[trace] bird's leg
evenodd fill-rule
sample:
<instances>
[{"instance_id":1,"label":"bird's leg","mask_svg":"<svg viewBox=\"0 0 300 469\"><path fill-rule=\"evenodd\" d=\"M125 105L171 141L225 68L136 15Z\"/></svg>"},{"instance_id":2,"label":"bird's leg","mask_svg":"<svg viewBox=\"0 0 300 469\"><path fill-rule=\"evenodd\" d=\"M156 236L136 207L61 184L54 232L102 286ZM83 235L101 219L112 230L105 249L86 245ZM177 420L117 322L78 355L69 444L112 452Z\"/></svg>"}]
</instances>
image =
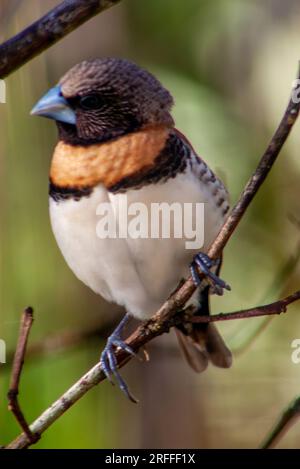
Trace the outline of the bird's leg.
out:
<instances>
[{"instance_id":1,"label":"bird's leg","mask_svg":"<svg viewBox=\"0 0 300 469\"><path fill-rule=\"evenodd\" d=\"M196 286L200 286L201 280L198 268L203 273L212 287L214 294L222 295L224 289L231 290L230 286L213 272L211 271L212 267L218 267L221 259L213 260L205 253L200 252L196 254L190 266L191 275Z\"/></svg>"},{"instance_id":2,"label":"bird's leg","mask_svg":"<svg viewBox=\"0 0 300 469\"><path fill-rule=\"evenodd\" d=\"M120 388L124 393L132 402L137 403L137 399L131 394L125 382L118 371L118 365L115 354L116 349L120 349L124 351L133 356L136 356L135 351L123 341L121 337L121 333L124 327L129 320L129 316L127 313L109 337L100 358L100 363L103 371L110 383L114 384L112 377L113 374Z\"/></svg>"}]
</instances>

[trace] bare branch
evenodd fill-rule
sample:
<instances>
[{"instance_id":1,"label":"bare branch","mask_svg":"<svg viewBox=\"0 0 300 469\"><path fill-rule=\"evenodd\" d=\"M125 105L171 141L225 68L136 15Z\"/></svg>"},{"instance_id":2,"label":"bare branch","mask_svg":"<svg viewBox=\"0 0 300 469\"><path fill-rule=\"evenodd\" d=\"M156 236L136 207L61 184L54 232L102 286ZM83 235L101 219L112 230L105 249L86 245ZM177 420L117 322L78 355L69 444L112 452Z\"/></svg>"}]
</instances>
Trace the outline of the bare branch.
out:
<instances>
[{"instance_id":1,"label":"bare branch","mask_svg":"<svg viewBox=\"0 0 300 469\"><path fill-rule=\"evenodd\" d=\"M246 352L252 344L258 337L269 325L274 318L275 317L269 315L262 318L262 321L256 321L253 328L248 326L248 323L244 328L240 328L229 338L229 345L235 357L239 356ZM259 302L260 304L272 295L273 296L276 292L280 291L279 297L284 296L290 283L291 278L299 264L300 254L300 244L298 243L291 257L287 259L280 269L267 291Z\"/></svg>"},{"instance_id":2,"label":"bare branch","mask_svg":"<svg viewBox=\"0 0 300 469\"><path fill-rule=\"evenodd\" d=\"M103 322L95 324L83 330L68 330L51 335L40 340L27 347L26 355L26 359L41 359L46 356L59 353L93 340L105 339L118 323L117 318L112 321L104 324ZM283 309L287 306L282 303L290 299L289 304L299 299L298 296L299 292L296 293L276 302L270 304L257 307L236 312L216 314L208 317L193 317L185 318L186 322L211 322L230 319L238 319L279 314L286 311ZM7 364L11 363L15 352L9 351L7 354Z\"/></svg>"},{"instance_id":3,"label":"bare branch","mask_svg":"<svg viewBox=\"0 0 300 469\"><path fill-rule=\"evenodd\" d=\"M51 354L57 354L78 346L82 346L86 343L94 340L105 339L116 326L119 320L116 317L104 323L98 321L94 324L90 325L85 329L66 330L57 332L49 336L44 337L36 342L27 346L26 357L27 360L35 359L39 360ZM285 295L287 280L295 270L300 256L300 244L294 255L288 259L280 270L273 283L268 296L275 293L278 289L280 285L282 286L280 296ZM254 332L252 331L243 345L238 348L233 348L235 356L243 352L266 326L272 318L272 313L264 317L268 322L260 325ZM12 362L15 352L11 350L7 354L6 361L8 364ZM252 309L240 311L246 313L257 308ZM241 316L244 317L255 317L254 313L249 316ZM218 314L211 317L213 321ZM191 318L191 323L195 320ZM277 309L274 313L277 314ZM258 308L265 308L260 306Z\"/></svg>"},{"instance_id":4,"label":"bare branch","mask_svg":"<svg viewBox=\"0 0 300 469\"><path fill-rule=\"evenodd\" d=\"M40 434L42 433L93 387L106 379L101 369L100 363L98 363L81 378L42 414L36 419L30 427L31 432ZM170 328L185 321L189 321L193 318L186 316L186 311L177 313L167 319L157 313L151 320L136 329L126 342L136 352L157 336L169 331ZM265 314L278 314L284 311L289 304L300 299L300 290L292 295L271 304L255 308L251 310L245 310L249 317L253 317L262 314L260 310L264 308ZM26 448L32 444L29 440L26 434L23 433L6 447L9 449L15 449ZM216 320L231 319L236 319L241 317L241 312L202 317L204 322L212 322ZM126 364L131 358L123 351L120 350L116 352L116 358L120 368ZM252 311L257 314L248 315Z\"/></svg>"},{"instance_id":5,"label":"bare branch","mask_svg":"<svg viewBox=\"0 0 300 469\"><path fill-rule=\"evenodd\" d=\"M35 443L40 438L38 434L33 434L30 429L27 423L18 401L19 386L26 350L28 338L33 321L33 309L29 307L24 310L22 316L18 341L13 363L10 387L8 394L8 407L13 413L15 417L31 444Z\"/></svg>"},{"instance_id":6,"label":"bare branch","mask_svg":"<svg viewBox=\"0 0 300 469\"><path fill-rule=\"evenodd\" d=\"M90 370L42 414L33 423L30 427L31 431L41 434L69 408L93 387L102 381L106 378L101 369L100 363L98 363ZM143 346L154 338L169 330L170 327L182 321L179 314L168 320L162 318L156 314L151 320L137 328L137 329L126 342L131 346L134 351L138 351ZM24 433L6 447L9 449L15 449L26 448L30 445L30 441ZM116 353L116 358L120 368L131 358L123 351L119 349Z\"/></svg>"},{"instance_id":7,"label":"bare branch","mask_svg":"<svg viewBox=\"0 0 300 469\"><path fill-rule=\"evenodd\" d=\"M261 446L262 449L268 449L272 448L281 440L291 427L299 419L300 415L300 396L293 400L289 406L282 414L279 420L271 431L267 437L265 441Z\"/></svg>"},{"instance_id":8,"label":"bare branch","mask_svg":"<svg viewBox=\"0 0 300 469\"><path fill-rule=\"evenodd\" d=\"M220 313L215 315L209 316L195 316L188 319L189 322L196 323L204 323L220 321L229 320L240 319L272 315L279 314L286 312L288 305L300 299L300 290L283 299L266 305L258 306L254 308L228 313Z\"/></svg>"},{"instance_id":9,"label":"bare branch","mask_svg":"<svg viewBox=\"0 0 300 469\"><path fill-rule=\"evenodd\" d=\"M21 32L4 43L0 47L0 78L3 78L16 70L30 60L51 46L85 22L97 14L118 3L121 0L65 0L37 21Z\"/></svg>"}]
</instances>

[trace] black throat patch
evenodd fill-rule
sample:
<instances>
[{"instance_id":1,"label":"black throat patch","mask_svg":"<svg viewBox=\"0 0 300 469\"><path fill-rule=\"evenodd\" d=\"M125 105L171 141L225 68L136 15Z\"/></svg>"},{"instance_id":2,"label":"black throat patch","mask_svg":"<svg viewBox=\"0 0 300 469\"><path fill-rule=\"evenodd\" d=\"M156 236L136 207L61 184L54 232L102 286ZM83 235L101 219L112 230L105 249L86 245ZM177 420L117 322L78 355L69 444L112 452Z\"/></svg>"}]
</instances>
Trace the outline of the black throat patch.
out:
<instances>
[{"instance_id":1,"label":"black throat patch","mask_svg":"<svg viewBox=\"0 0 300 469\"><path fill-rule=\"evenodd\" d=\"M89 197L93 190L94 189L89 187L85 188L67 187L60 187L56 185L50 180L49 183L49 195L53 200L58 202L59 201L71 199L78 201L83 197Z\"/></svg>"}]
</instances>

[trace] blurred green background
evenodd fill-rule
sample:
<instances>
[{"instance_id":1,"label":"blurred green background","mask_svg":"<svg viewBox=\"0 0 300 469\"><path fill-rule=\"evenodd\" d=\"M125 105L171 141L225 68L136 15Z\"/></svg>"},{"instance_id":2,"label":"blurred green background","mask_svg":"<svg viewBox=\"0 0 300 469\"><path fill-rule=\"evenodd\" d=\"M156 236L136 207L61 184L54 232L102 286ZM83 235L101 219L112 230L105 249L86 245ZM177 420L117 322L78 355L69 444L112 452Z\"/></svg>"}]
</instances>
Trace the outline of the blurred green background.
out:
<instances>
[{"instance_id":1,"label":"blurred green background","mask_svg":"<svg viewBox=\"0 0 300 469\"><path fill-rule=\"evenodd\" d=\"M0 338L6 340L8 352L15 348L22 309L29 304L35 308L35 320L30 339L33 344L65 331L85 330L95 324L105 324L120 316L121 310L105 303L81 284L67 267L54 241L48 218L48 168L56 137L55 127L50 121L30 117L29 112L36 101L72 65L86 58L109 56L126 57L149 69L170 89L175 98L174 114L177 126L188 136L199 153L226 182L234 202L263 151L280 119L288 99L300 55L300 6L298 0L151 0L123 0L119 5L96 17L6 79L8 103L0 105ZM149 349L152 361L142 364L133 360L122 373L140 400L139 406L128 402L116 388L105 382L91 391L50 428L35 448L146 448L183 447L213 448L258 447L281 411L300 391L300 366L291 362L291 342L300 336L299 305L294 305L286 315L276 316L242 354L241 350L255 330L263 325L261 319L242 320L220 325L223 333L236 352L233 367L229 370L210 369L197 377L185 365L176 347L172 333L153 342ZM232 287L232 292L212 300L213 313L235 310L274 300L299 288L300 270L297 264L300 236L300 154L299 120L272 173L226 248L223 276ZM31 421L97 361L105 339L98 338L67 349L28 358L22 378L20 399L27 419ZM59 3L51 0L0 1L0 41L6 40ZM19 428L7 409L6 395L9 381L10 363L0 365L0 444L5 444L19 433ZM284 448L300 447L300 424L292 429L278 446Z\"/></svg>"}]
</instances>

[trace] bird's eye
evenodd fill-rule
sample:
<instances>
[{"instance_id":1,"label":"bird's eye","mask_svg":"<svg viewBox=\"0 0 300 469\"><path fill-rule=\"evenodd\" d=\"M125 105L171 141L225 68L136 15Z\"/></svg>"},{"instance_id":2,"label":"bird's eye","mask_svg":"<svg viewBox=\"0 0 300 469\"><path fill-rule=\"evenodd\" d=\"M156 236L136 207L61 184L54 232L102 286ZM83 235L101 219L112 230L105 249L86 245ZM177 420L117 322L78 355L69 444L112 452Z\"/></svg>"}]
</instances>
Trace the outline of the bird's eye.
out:
<instances>
[{"instance_id":1,"label":"bird's eye","mask_svg":"<svg viewBox=\"0 0 300 469\"><path fill-rule=\"evenodd\" d=\"M89 110L101 108L102 102L101 98L97 95L87 95L89 96L85 96L80 99L80 105L82 109Z\"/></svg>"}]
</instances>

